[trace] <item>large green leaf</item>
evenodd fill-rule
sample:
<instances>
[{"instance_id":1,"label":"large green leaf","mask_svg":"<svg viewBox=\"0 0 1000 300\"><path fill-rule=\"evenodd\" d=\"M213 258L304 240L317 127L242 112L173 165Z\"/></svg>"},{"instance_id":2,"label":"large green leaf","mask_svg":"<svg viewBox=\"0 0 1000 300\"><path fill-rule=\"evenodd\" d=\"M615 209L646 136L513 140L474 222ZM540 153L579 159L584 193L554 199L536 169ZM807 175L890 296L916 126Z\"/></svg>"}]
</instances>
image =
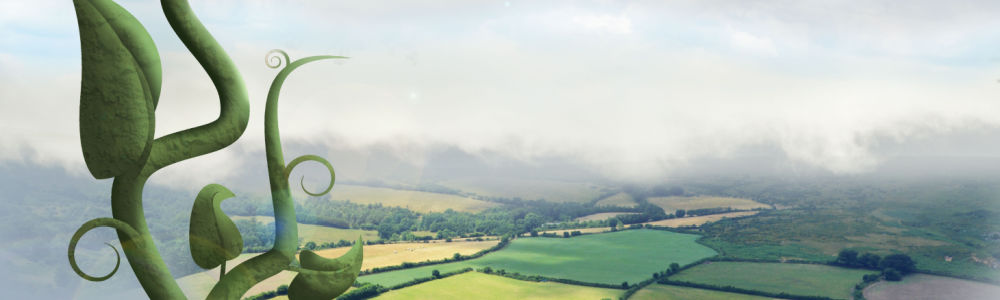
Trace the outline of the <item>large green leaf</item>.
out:
<instances>
[{"instance_id":1,"label":"large green leaf","mask_svg":"<svg viewBox=\"0 0 1000 300\"><path fill-rule=\"evenodd\" d=\"M363 258L363 243L360 237L352 249L340 257L333 259L324 258L306 249L299 254L300 263L305 272L301 272L294 278L289 287L288 295L290 300L328 300L336 297L348 289L354 282L360 271Z\"/></svg>"},{"instance_id":2,"label":"large green leaf","mask_svg":"<svg viewBox=\"0 0 1000 300\"><path fill-rule=\"evenodd\" d=\"M220 206L222 201L235 196L232 192L223 186L216 184L209 184L202 189L197 196L192 209L189 233L191 252L195 262L201 267L207 269L213 268L228 260L235 258L242 252L243 242L241 235L232 220L223 213Z\"/></svg>"},{"instance_id":3,"label":"large green leaf","mask_svg":"<svg viewBox=\"0 0 1000 300\"><path fill-rule=\"evenodd\" d=\"M86 164L95 178L108 178L139 169L144 165L148 157L154 136L154 112L161 88L161 66L158 53L150 35L134 16L110 0L74 0L80 32L82 63L82 73L80 103L80 124L81 144Z\"/></svg>"}]
</instances>

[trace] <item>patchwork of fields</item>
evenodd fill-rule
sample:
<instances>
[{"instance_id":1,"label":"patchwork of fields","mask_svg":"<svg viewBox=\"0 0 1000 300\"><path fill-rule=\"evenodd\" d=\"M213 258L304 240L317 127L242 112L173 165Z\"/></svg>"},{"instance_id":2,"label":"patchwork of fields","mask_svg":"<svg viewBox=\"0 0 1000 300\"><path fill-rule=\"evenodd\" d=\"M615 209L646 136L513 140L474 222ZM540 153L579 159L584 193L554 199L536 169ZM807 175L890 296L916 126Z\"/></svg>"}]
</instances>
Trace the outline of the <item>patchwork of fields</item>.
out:
<instances>
[{"instance_id":1,"label":"patchwork of fields","mask_svg":"<svg viewBox=\"0 0 1000 300\"><path fill-rule=\"evenodd\" d=\"M841 268L823 265L807 264L777 263L723 262L708 262L683 271L669 278L670 280L722 286L731 286L746 289L777 293L783 292L794 295L811 296L821 296L840 299L850 299L855 284L860 283L864 274L879 274L875 271Z\"/></svg>"},{"instance_id":2,"label":"patchwork of fields","mask_svg":"<svg viewBox=\"0 0 1000 300\"><path fill-rule=\"evenodd\" d=\"M673 196L669 197L652 197L648 198L649 203L659 206L666 212L671 213L679 209L688 210L710 208L720 208L730 207L734 209L744 209L767 208L771 206L751 200L739 198L706 196L682 197Z\"/></svg>"},{"instance_id":3,"label":"patchwork of fields","mask_svg":"<svg viewBox=\"0 0 1000 300\"><path fill-rule=\"evenodd\" d=\"M491 275L475 272L469 272L420 284L402 289L387 292L374 299L454 299L458 300L471 299L594 299L616 299L624 292L620 290L589 287L549 282L534 282L517 280L495 275Z\"/></svg>"},{"instance_id":4,"label":"patchwork of fields","mask_svg":"<svg viewBox=\"0 0 1000 300\"><path fill-rule=\"evenodd\" d=\"M473 260L381 273L359 277L357 281L392 286L417 278L430 276L433 270L444 272L457 270L467 267L480 268L488 266L496 270L504 269L509 273L516 272L527 275L541 275L549 277L570 279L587 282L619 284L623 281L638 282L648 278L652 273L665 270L674 262L684 265L717 254L713 250L694 242L699 236L652 230L627 230L614 233L587 235L570 238L525 238L517 239L504 249Z\"/></svg>"}]
</instances>

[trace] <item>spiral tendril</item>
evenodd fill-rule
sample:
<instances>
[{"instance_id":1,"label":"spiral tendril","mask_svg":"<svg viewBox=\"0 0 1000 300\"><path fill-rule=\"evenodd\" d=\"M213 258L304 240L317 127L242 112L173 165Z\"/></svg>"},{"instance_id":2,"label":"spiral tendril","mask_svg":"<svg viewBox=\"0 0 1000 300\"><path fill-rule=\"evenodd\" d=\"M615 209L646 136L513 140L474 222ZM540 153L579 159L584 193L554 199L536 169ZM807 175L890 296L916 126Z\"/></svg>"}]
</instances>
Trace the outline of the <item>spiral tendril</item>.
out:
<instances>
[{"instance_id":1,"label":"spiral tendril","mask_svg":"<svg viewBox=\"0 0 1000 300\"><path fill-rule=\"evenodd\" d=\"M76 232L72 237L68 249L68 256L70 264L75 273L87 280L92 281L103 281L109 279L116 273L120 266L121 258L118 249L109 243L104 243L115 251L116 259L116 263L114 269L104 276L97 277L86 274L81 270L76 261L75 254L75 249L77 244L84 234L95 228L102 227L108 227L116 229L128 236L130 240L135 239L139 239L141 235L126 223L116 219L110 218L97 218L84 223ZM122 245L132 241L123 241Z\"/></svg>"},{"instance_id":2,"label":"spiral tendril","mask_svg":"<svg viewBox=\"0 0 1000 300\"><path fill-rule=\"evenodd\" d=\"M268 52L265 56L265 64L270 68L274 69L278 68L282 66L282 57L285 64L290 63L290 59L288 55L285 51L278 49L273 49Z\"/></svg>"},{"instance_id":3,"label":"spiral tendril","mask_svg":"<svg viewBox=\"0 0 1000 300\"><path fill-rule=\"evenodd\" d=\"M322 157L314 155L302 155L291 161L285 168L285 180L287 180L294 168L301 163L307 161L314 161L323 164L328 170L331 177L330 182L326 189L318 193L313 193L307 190L304 185L304 175L300 179L300 185L303 191L307 194L314 197L321 196L329 192L333 187L335 180L335 173L331 164Z\"/></svg>"}]
</instances>

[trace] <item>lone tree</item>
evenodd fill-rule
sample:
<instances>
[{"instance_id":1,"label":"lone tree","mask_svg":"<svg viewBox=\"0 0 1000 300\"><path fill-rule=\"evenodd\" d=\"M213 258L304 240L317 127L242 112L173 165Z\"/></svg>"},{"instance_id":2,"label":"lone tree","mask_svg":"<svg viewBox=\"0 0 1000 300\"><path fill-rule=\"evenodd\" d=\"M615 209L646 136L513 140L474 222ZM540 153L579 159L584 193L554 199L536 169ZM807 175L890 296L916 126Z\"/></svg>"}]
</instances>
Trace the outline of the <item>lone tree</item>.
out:
<instances>
[{"instance_id":1,"label":"lone tree","mask_svg":"<svg viewBox=\"0 0 1000 300\"><path fill-rule=\"evenodd\" d=\"M686 211L682 209L678 209L675 213L675 215L677 218L681 218L685 216L686 215Z\"/></svg>"},{"instance_id":2,"label":"lone tree","mask_svg":"<svg viewBox=\"0 0 1000 300\"><path fill-rule=\"evenodd\" d=\"M680 267L678 263L674 262L675 263L671 263L669 267L670 273L675 273L680 270L679 269Z\"/></svg>"},{"instance_id":3,"label":"lone tree","mask_svg":"<svg viewBox=\"0 0 1000 300\"><path fill-rule=\"evenodd\" d=\"M626 288L626 290L629 286L628 282L627 281L623 281L621 285L623 287L621 288Z\"/></svg>"},{"instance_id":4,"label":"lone tree","mask_svg":"<svg viewBox=\"0 0 1000 300\"><path fill-rule=\"evenodd\" d=\"M436 269L432 271L432 276L435 278L441 278L441 274L440 274L439 270Z\"/></svg>"}]
</instances>

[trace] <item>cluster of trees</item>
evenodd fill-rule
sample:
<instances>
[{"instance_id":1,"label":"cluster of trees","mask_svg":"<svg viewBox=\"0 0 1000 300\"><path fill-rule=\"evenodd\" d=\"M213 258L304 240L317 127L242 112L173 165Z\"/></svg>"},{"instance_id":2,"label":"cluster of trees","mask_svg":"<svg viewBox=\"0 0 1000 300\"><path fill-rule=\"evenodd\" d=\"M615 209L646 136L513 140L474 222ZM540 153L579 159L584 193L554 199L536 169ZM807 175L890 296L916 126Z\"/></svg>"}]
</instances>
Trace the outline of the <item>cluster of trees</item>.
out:
<instances>
[{"instance_id":1,"label":"cluster of trees","mask_svg":"<svg viewBox=\"0 0 1000 300\"><path fill-rule=\"evenodd\" d=\"M886 280L893 281L897 281L901 280L903 276L916 271L915 263L907 254L892 254L882 258L878 255L870 253L866 253L859 255L858 251L847 249L839 251L837 259L832 264L848 267L862 268L882 270L882 275ZM866 275L864 279L865 282L877 280L878 277L870 278Z\"/></svg>"}]
</instances>

